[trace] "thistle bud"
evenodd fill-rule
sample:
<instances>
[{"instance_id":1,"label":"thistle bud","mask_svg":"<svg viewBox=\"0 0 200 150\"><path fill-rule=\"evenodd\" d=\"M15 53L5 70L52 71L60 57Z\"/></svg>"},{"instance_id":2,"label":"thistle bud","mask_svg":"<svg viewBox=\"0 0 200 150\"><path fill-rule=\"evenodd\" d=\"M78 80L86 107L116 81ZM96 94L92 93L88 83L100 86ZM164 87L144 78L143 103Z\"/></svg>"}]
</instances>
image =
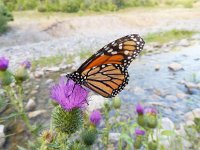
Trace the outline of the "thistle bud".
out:
<instances>
[{"instance_id":1,"label":"thistle bud","mask_svg":"<svg viewBox=\"0 0 200 150\"><path fill-rule=\"evenodd\" d=\"M146 110L145 108L146 115L145 113L146 117L145 116L146 119L145 120L147 124L148 127L151 128L156 128L157 124L158 124L157 113L155 108L147 108Z\"/></svg>"},{"instance_id":2,"label":"thistle bud","mask_svg":"<svg viewBox=\"0 0 200 150\"><path fill-rule=\"evenodd\" d=\"M83 141L85 145L89 146L93 145L97 137L97 130L94 128L90 129L87 129L83 131L81 135L82 141Z\"/></svg>"},{"instance_id":3,"label":"thistle bud","mask_svg":"<svg viewBox=\"0 0 200 150\"><path fill-rule=\"evenodd\" d=\"M119 109L121 106L121 101L119 97L115 97L112 102L112 104L115 109Z\"/></svg>"},{"instance_id":4,"label":"thistle bud","mask_svg":"<svg viewBox=\"0 0 200 150\"><path fill-rule=\"evenodd\" d=\"M157 150L158 149L158 145L156 141L155 140L148 143L148 149L151 150Z\"/></svg>"},{"instance_id":5,"label":"thistle bud","mask_svg":"<svg viewBox=\"0 0 200 150\"><path fill-rule=\"evenodd\" d=\"M26 78L27 80L29 76L26 68L22 66L19 66L15 73L15 78L17 82L22 82L26 80Z\"/></svg>"},{"instance_id":6,"label":"thistle bud","mask_svg":"<svg viewBox=\"0 0 200 150\"><path fill-rule=\"evenodd\" d=\"M71 134L76 132L82 126L83 122L83 118L81 109L72 109L71 111L67 111L62 108L61 106L58 106L54 108L52 115L53 127L59 132L65 133L70 135Z\"/></svg>"},{"instance_id":7,"label":"thistle bud","mask_svg":"<svg viewBox=\"0 0 200 150\"><path fill-rule=\"evenodd\" d=\"M146 127L146 122L145 118L147 118L143 115L138 115L137 120L138 125L140 125L142 127Z\"/></svg>"}]
</instances>

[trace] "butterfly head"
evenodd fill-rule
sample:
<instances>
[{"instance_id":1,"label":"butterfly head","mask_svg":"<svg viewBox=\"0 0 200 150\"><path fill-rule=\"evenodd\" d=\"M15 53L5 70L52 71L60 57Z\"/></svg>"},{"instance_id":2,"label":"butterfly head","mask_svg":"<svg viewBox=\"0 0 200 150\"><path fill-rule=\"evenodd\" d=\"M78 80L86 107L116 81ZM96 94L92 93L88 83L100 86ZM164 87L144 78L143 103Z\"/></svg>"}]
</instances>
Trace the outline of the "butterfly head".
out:
<instances>
[{"instance_id":1,"label":"butterfly head","mask_svg":"<svg viewBox=\"0 0 200 150\"><path fill-rule=\"evenodd\" d=\"M66 77L72 80L78 84L84 84L82 83L86 80L85 79L81 74L76 71L70 74L67 74Z\"/></svg>"}]
</instances>

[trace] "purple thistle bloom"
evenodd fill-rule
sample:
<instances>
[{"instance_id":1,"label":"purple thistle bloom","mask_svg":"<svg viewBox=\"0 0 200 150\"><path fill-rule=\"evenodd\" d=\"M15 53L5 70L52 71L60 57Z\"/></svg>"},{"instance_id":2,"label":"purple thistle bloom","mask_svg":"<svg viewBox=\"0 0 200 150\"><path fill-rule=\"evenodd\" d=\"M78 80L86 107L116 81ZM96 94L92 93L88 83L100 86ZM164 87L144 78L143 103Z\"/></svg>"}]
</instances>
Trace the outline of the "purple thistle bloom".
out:
<instances>
[{"instance_id":1,"label":"purple thistle bloom","mask_svg":"<svg viewBox=\"0 0 200 150\"><path fill-rule=\"evenodd\" d=\"M68 111L70 111L75 108L83 108L85 103L87 103L87 97L89 92L78 84L76 84L73 80L69 79L68 79L66 83L66 81L64 77L60 79L59 83L53 86L51 90L51 98L53 99L61 105L61 107Z\"/></svg>"},{"instance_id":2,"label":"purple thistle bloom","mask_svg":"<svg viewBox=\"0 0 200 150\"><path fill-rule=\"evenodd\" d=\"M4 57L0 57L0 70L3 71L4 71L8 68L9 60Z\"/></svg>"},{"instance_id":3,"label":"purple thistle bloom","mask_svg":"<svg viewBox=\"0 0 200 150\"><path fill-rule=\"evenodd\" d=\"M28 69L32 66L31 65L30 61L26 60L22 62L21 65L27 69Z\"/></svg>"},{"instance_id":4,"label":"purple thistle bloom","mask_svg":"<svg viewBox=\"0 0 200 150\"><path fill-rule=\"evenodd\" d=\"M145 131L137 128L136 130L135 128L135 134L138 135L145 135Z\"/></svg>"},{"instance_id":5,"label":"purple thistle bloom","mask_svg":"<svg viewBox=\"0 0 200 150\"><path fill-rule=\"evenodd\" d=\"M152 107L147 107L149 108L145 108L145 114L154 115L158 114L157 113L156 109Z\"/></svg>"},{"instance_id":6,"label":"purple thistle bloom","mask_svg":"<svg viewBox=\"0 0 200 150\"><path fill-rule=\"evenodd\" d=\"M90 114L90 122L95 125L98 125L99 124L101 119L101 115L100 111L96 110L94 111Z\"/></svg>"},{"instance_id":7,"label":"purple thistle bloom","mask_svg":"<svg viewBox=\"0 0 200 150\"><path fill-rule=\"evenodd\" d=\"M141 104L137 104L136 108L136 112L141 115L144 113L144 109L142 105Z\"/></svg>"}]
</instances>

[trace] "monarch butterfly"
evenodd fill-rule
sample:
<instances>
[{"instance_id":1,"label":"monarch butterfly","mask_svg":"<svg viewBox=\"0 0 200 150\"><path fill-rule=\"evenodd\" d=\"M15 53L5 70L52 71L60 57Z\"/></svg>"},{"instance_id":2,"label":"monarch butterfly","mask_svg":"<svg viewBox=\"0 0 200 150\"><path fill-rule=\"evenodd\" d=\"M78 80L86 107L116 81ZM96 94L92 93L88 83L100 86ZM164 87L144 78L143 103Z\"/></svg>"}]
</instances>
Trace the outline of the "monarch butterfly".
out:
<instances>
[{"instance_id":1,"label":"monarch butterfly","mask_svg":"<svg viewBox=\"0 0 200 150\"><path fill-rule=\"evenodd\" d=\"M107 98L110 98L115 96L128 84L129 78L128 70L127 69L130 64L142 50L145 43L144 41L139 35L135 34L131 34L118 39L106 45L85 61L78 69L78 70L70 74L67 74L67 77L71 79L78 84L83 85L95 92Z\"/></svg>"}]
</instances>

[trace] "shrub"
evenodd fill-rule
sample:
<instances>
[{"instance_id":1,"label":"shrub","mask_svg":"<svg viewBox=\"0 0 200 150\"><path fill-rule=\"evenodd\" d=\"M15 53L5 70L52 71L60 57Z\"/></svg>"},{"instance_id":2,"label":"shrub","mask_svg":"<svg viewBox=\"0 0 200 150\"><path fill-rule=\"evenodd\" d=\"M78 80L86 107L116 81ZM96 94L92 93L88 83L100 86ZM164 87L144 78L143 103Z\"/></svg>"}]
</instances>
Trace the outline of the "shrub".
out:
<instances>
[{"instance_id":1,"label":"shrub","mask_svg":"<svg viewBox=\"0 0 200 150\"><path fill-rule=\"evenodd\" d=\"M13 16L12 15L8 10L3 4L3 3L0 2L0 33L5 32L7 28L7 23L8 21L12 21L13 20Z\"/></svg>"}]
</instances>

